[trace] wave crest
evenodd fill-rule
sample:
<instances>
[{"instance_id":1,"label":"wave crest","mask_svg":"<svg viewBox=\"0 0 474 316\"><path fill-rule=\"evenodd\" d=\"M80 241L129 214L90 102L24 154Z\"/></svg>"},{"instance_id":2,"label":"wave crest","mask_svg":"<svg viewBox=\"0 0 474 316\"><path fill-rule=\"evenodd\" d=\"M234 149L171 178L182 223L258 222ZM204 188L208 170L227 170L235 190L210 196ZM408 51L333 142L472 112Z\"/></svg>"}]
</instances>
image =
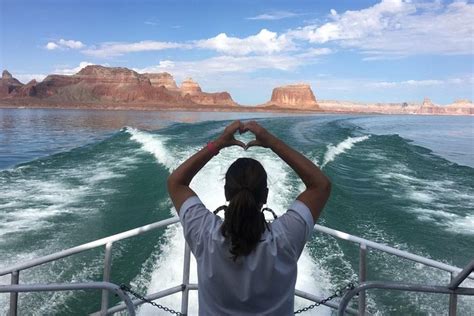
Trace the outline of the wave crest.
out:
<instances>
[{"instance_id":1,"label":"wave crest","mask_svg":"<svg viewBox=\"0 0 474 316\"><path fill-rule=\"evenodd\" d=\"M152 154L160 164L164 165L170 172L176 167L176 160L171 153L166 147L165 144L167 140L166 138L143 131L137 129L132 127L126 127L124 131L131 135L130 139L135 141L140 144L143 150Z\"/></svg>"},{"instance_id":2,"label":"wave crest","mask_svg":"<svg viewBox=\"0 0 474 316\"><path fill-rule=\"evenodd\" d=\"M354 137L349 137L335 146L331 144L330 143L327 147L327 151L325 154L324 158L323 163L320 168L322 168L330 162L331 162L339 155L343 153L347 150L352 148L355 144L366 140L369 139L370 135L364 135L366 136Z\"/></svg>"}]
</instances>

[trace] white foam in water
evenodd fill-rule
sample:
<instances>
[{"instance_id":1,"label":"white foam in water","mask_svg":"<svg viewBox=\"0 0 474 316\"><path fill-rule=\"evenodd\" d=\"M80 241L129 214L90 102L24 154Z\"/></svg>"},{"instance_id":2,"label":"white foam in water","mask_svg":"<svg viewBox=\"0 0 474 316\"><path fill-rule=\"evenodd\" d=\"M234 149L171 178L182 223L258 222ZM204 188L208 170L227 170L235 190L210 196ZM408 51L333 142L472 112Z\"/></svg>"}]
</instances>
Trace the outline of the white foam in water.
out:
<instances>
[{"instance_id":1,"label":"white foam in water","mask_svg":"<svg viewBox=\"0 0 474 316\"><path fill-rule=\"evenodd\" d=\"M322 168L330 162L331 162L339 155L345 152L349 149L353 147L355 144L366 140L369 139L370 135L364 135L366 136L354 137L349 137L340 143L335 146L331 144L327 145L327 151L325 154L324 158L323 163L320 168Z\"/></svg>"},{"instance_id":2,"label":"white foam in water","mask_svg":"<svg viewBox=\"0 0 474 316\"><path fill-rule=\"evenodd\" d=\"M8 233L18 231L33 231L50 225L46 220L50 217L61 214L72 212L71 205L75 204L74 211L78 213L84 213L91 210L82 208L78 211L77 204L90 195L98 192L105 193L110 193L111 189L101 188L103 181L124 177L122 173L115 171L114 167L127 168L126 162L132 163L132 158L126 161L118 160L114 166L110 161L103 161L80 167L53 171L55 176L50 179L18 179L9 183L2 192L2 198L0 202L0 237ZM80 184L72 184L66 181L76 178ZM11 211L14 207L15 211Z\"/></svg>"},{"instance_id":3,"label":"white foam in water","mask_svg":"<svg viewBox=\"0 0 474 316\"><path fill-rule=\"evenodd\" d=\"M427 222L431 222L442 227L451 233L457 233L474 235L474 214L458 214L458 210L463 208L468 209L474 206L474 197L470 194L466 192L460 192L464 188L456 187L454 182L450 180L441 180L421 179L414 176L413 171L403 164L399 163L391 166L391 171L379 170L376 175L381 180L381 184L389 186L393 192L392 197L404 200L408 199L421 204L421 206L409 207L406 210L411 213L416 213L419 220ZM393 184L397 184L393 189Z\"/></svg>"},{"instance_id":4,"label":"white foam in water","mask_svg":"<svg viewBox=\"0 0 474 316\"><path fill-rule=\"evenodd\" d=\"M474 215L469 215L463 216L440 210L436 210L419 208L411 208L412 211L419 214L418 217L419 220L432 222L440 226L445 227L447 231L459 233L474 235Z\"/></svg>"},{"instance_id":5,"label":"white foam in water","mask_svg":"<svg viewBox=\"0 0 474 316\"><path fill-rule=\"evenodd\" d=\"M86 163L68 168L54 169L45 169L27 178L21 177L1 178L0 183L2 190L0 198L0 258L0 267L5 267L18 262L23 262L63 249L63 241L54 237L34 252L24 253L19 249L14 252L4 248L1 244L12 240L16 235L4 236L8 234L26 234L30 231L36 232L55 225L50 218L58 215L72 213L86 216L91 212L96 212L100 209L91 209L81 206L81 201L95 197L99 194L110 193L113 189L103 188L104 181L120 178L124 176L120 171L130 167L135 161L135 157L116 158L107 156L88 164ZM48 283L55 282L58 278L57 272L33 270L22 273L22 281L28 283ZM25 294L23 301L35 305L40 311L51 311L72 294L72 292L58 292L51 301L38 303L33 297L29 302L29 294ZM0 314L6 313L8 296L0 294ZM98 271L82 270L74 277L85 280ZM20 172L26 168L20 166L20 170L13 169L13 172ZM57 264L70 265L68 261ZM5 282L4 278L0 278L0 283ZM51 314L51 312L39 313L42 314ZM98 263L94 266L100 267Z\"/></svg>"},{"instance_id":6,"label":"white foam in water","mask_svg":"<svg viewBox=\"0 0 474 316\"><path fill-rule=\"evenodd\" d=\"M430 203L434 201L435 199L435 197L430 194L431 193L420 191L414 191L409 193L409 198L415 201L426 203Z\"/></svg>"},{"instance_id":7,"label":"white foam in water","mask_svg":"<svg viewBox=\"0 0 474 316\"><path fill-rule=\"evenodd\" d=\"M127 127L126 130L131 136L131 139L142 145L142 149L154 155L157 160L171 171L176 164L176 162L172 156L167 152L165 145L166 139L162 137L158 138L151 134L131 127Z\"/></svg>"},{"instance_id":8,"label":"white foam in water","mask_svg":"<svg viewBox=\"0 0 474 316\"><path fill-rule=\"evenodd\" d=\"M15 211L7 211L13 205L10 203L0 205L1 215L2 221L5 225L0 224L0 237L8 233L19 231L29 231L44 227L48 224L44 221L49 217L68 212L68 205L77 201L84 197L86 191L84 187L72 187L60 181L62 180L48 181L32 180L26 181L20 180L10 184L4 194L4 198L10 199L14 201Z\"/></svg>"},{"instance_id":9,"label":"white foam in water","mask_svg":"<svg viewBox=\"0 0 474 316\"><path fill-rule=\"evenodd\" d=\"M454 229L459 232L461 232L467 234L474 235L474 215L468 215L464 217L460 216L455 220L451 222L448 223L448 224L452 230Z\"/></svg>"},{"instance_id":10,"label":"white foam in water","mask_svg":"<svg viewBox=\"0 0 474 316\"><path fill-rule=\"evenodd\" d=\"M278 214L282 214L296 196L295 189L289 185L289 169L279 158L265 149L254 148L244 153L241 148L233 147L221 151L220 155L211 160L198 174L192 181L191 186L209 209L213 210L225 202L223 186L225 172L230 165L237 157L244 156L254 157L260 161L267 171L269 190L268 205ZM163 289L181 284L182 278L184 243L181 226L169 227L166 234L168 242L162 249L148 288L148 293L153 293ZM329 277L325 271L319 267L310 255L309 251L305 249L298 263L298 275L296 287L316 295L323 296L329 294ZM176 166L178 161L184 160L197 151L200 148L192 148L178 154L170 152L164 145L163 141L158 135L154 135L141 131L130 129L133 139L141 144L143 149L151 153L156 157L158 162L170 169ZM180 309L180 294L160 299L159 303L176 309ZM197 314L197 296L190 295L189 315ZM139 315L156 315L156 308L149 306L142 306L139 311ZM190 282L197 283L196 262L192 256ZM330 310L326 307L318 307L318 312L322 315L330 315ZM295 308L307 305L308 301L296 299ZM170 214L175 215L173 208ZM328 290L322 291L321 286Z\"/></svg>"}]
</instances>

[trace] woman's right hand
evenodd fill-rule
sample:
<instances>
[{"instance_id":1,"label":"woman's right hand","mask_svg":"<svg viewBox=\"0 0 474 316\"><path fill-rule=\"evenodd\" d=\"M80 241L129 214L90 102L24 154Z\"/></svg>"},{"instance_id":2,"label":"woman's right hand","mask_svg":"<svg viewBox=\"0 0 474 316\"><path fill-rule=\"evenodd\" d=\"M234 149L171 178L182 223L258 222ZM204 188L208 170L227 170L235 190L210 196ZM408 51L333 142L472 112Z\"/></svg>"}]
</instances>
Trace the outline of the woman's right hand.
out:
<instances>
[{"instance_id":1,"label":"woman's right hand","mask_svg":"<svg viewBox=\"0 0 474 316\"><path fill-rule=\"evenodd\" d=\"M259 125L256 121L250 121L245 123L244 122L241 132L242 133L249 131L255 135L256 139L251 141L247 143L245 149L247 149L254 146L258 146L267 148L271 147L273 143L278 139L263 127Z\"/></svg>"}]
</instances>

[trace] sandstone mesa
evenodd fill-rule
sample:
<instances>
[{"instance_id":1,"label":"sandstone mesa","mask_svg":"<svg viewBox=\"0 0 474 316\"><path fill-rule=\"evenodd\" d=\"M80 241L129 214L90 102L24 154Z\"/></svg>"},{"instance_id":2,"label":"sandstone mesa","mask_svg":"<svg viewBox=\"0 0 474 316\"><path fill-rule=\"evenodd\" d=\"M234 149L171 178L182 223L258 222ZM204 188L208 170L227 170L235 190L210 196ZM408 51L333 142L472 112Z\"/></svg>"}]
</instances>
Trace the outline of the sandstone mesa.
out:
<instances>
[{"instance_id":1,"label":"sandstone mesa","mask_svg":"<svg viewBox=\"0 0 474 316\"><path fill-rule=\"evenodd\" d=\"M3 71L0 81L0 107L74 108L97 109L179 110L260 111L355 113L410 114L454 115L474 115L474 104L468 100L459 100L444 106L434 104L429 98L425 98L422 103L365 103L330 100L317 100L309 84L302 83L283 86L274 88L270 100L264 104L253 106L242 106L236 103L228 92L203 92L199 84L191 78L184 79L179 87L172 75L166 72L160 73L141 73L122 67L107 67L96 65L89 65L73 75L50 75L40 82L33 80L24 85L7 71Z\"/></svg>"},{"instance_id":2,"label":"sandstone mesa","mask_svg":"<svg viewBox=\"0 0 474 316\"><path fill-rule=\"evenodd\" d=\"M278 87L274 88L272 93L271 100L262 106L270 106L291 108L296 109L319 110L319 106L309 84L295 84L294 85L290 85Z\"/></svg>"}]
</instances>

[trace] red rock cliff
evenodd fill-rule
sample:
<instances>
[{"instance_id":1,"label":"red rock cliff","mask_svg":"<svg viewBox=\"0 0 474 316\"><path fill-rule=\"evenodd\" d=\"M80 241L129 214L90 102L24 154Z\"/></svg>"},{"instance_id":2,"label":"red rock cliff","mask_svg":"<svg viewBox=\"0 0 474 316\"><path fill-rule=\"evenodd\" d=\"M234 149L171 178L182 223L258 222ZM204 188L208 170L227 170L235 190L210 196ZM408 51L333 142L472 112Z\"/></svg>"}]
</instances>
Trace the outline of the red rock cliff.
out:
<instances>
[{"instance_id":1,"label":"red rock cliff","mask_svg":"<svg viewBox=\"0 0 474 316\"><path fill-rule=\"evenodd\" d=\"M203 92L198 83L191 78L188 78L182 82L180 90L181 94L187 99L199 105L214 106L219 105L232 106L236 106L239 104L235 103L228 92L207 93Z\"/></svg>"},{"instance_id":2,"label":"red rock cliff","mask_svg":"<svg viewBox=\"0 0 474 316\"><path fill-rule=\"evenodd\" d=\"M172 75L166 72L162 73L146 73L142 74L142 76L149 79L152 86L157 87L164 87L169 90L171 91L175 91L179 90L174 79Z\"/></svg>"},{"instance_id":3,"label":"red rock cliff","mask_svg":"<svg viewBox=\"0 0 474 316\"><path fill-rule=\"evenodd\" d=\"M427 97L425 97L421 106L417 111L417 113L422 114L439 114L444 112L444 109L437 105L433 104L431 100Z\"/></svg>"},{"instance_id":4,"label":"red rock cliff","mask_svg":"<svg viewBox=\"0 0 474 316\"><path fill-rule=\"evenodd\" d=\"M451 114L469 115L473 115L474 113L474 104L469 100L463 99L465 100L457 100L453 103L446 106L446 113Z\"/></svg>"},{"instance_id":5,"label":"red rock cliff","mask_svg":"<svg viewBox=\"0 0 474 316\"><path fill-rule=\"evenodd\" d=\"M187 78L182 82L180 90L182 95L187 95L185 94L193 95L201 93L202 91L198 83L192 80L194 79L191 78Z\"/></svg>"},{"instance_id":6,"label":"red rock cliff","mask_svg":"<svg viewBox=\"0 0 474 316\"><path fill-rule=\"evenodd\" d=\"M41 82L32 81L24 85L12 77L10 73L4 71L0 84L0 98L17 99L28 98L29 101L44 104L60 104L65 107L69 103L93 104L97 103L99 109L101 104L107 104L118 107L122 104L148 104L144 107L162 106L167 107L195 107L201 105L222 106L237 105L228 93L204 93L196 82L189 80L183 82L182 90L178 89L172 76L167 73L150 73L140 74L130 69L119 67L107 67L95 65L90 65L82 69L74 75L49 75Z\"/></svg>"},{"instance_id":7,"label":"red rock cliff","mask_svg":"<svg viewBox=\"0 0 474 316\"><path fill-rule=\"evenodd\" d=\"M317 109L319 108L314 95L309 84L294 84L294 85L290 85L274 88L272 93L271 100L265 105L271 105L279 107L299 109Z\"/></svg>"},{"instance_id":8,"label":"red rock cliff","mask_svg":"<svg viewBox=\"0 0 474 316\"><path fill-rule=\"evenodd\" d=\"M24 85L16 79L6 70L2 71L2 76L0 80L0 98L10 97L16 95L18 90L19 89Z\"/></svg>"}]
</instances>

